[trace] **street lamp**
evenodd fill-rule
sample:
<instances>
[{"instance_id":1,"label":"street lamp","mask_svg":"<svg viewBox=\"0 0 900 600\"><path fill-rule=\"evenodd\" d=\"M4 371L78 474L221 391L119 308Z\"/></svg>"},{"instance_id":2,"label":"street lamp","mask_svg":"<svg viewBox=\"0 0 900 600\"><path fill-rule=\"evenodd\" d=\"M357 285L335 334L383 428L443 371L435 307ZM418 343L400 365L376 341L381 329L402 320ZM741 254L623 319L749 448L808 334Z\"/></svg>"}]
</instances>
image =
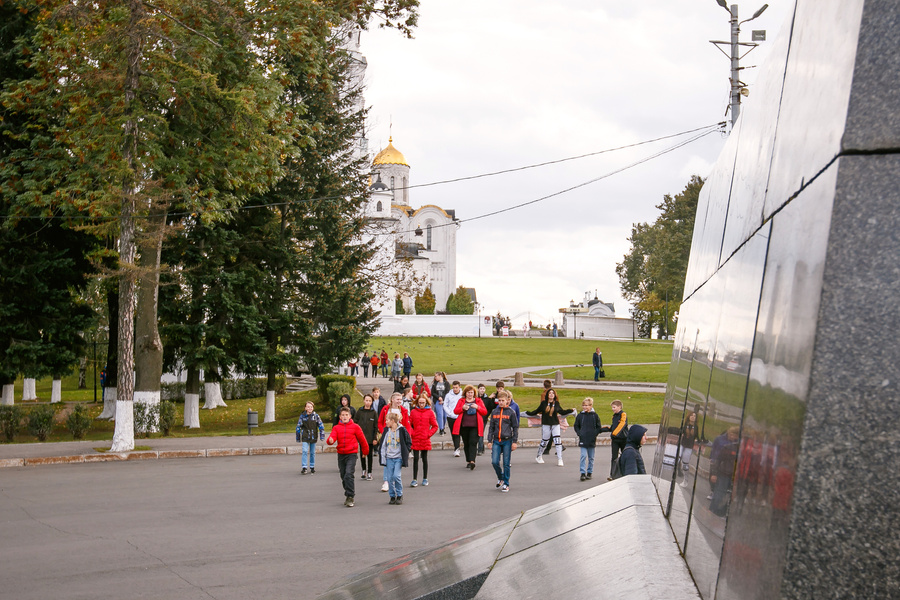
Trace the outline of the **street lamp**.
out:
<instances>
[{"instance_id":1,"label":"street lamp","mask_svg":"<svg viewBox=\"0 0 900 600\"><path fill-rule=\"evenodd\" d=\"M751 18L743 21L738 21L738 4L733 4L729 7L726 0L716 0L717 4L729 12L731 36L730 42L720 41L710 41L731 59L731 75L730 79L731 87L730 99L731 121L733 128L740 113L741 94L746 95L747 91L744 84L740 80L740 59L759 45L753 42L743 43L739 41L740 25L758 18L768 7L766 3L756 11ZM730 55L722 50L719 44L730 45ZM744 55L740 55L740 46L745 46L750 48Z\"/></svg>"},{"instance_id":2,"label":"street lamp","mask_svg":"<svg viewBox=\"0 0 900 600\"><path fill-rule=\"evenodd\" d=\"M635 340L635 336L636 318L637 312L638 312L636 308L633 308L628 311L631 313L632 319L632 341L634 344Z\"/></svg>"}]
</instances>

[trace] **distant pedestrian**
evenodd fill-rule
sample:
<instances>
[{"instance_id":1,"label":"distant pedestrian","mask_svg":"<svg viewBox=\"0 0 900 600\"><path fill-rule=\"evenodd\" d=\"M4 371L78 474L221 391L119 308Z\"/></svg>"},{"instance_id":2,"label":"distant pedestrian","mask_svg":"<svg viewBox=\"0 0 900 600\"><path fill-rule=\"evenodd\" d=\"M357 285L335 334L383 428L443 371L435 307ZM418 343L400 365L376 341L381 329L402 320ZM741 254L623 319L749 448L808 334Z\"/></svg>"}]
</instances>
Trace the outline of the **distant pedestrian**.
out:
<instances>
[{"instance_id":1,"label":"distant pedestrian","mask_svg":"<svg viewBox=\"0 0 900 600\"><path fill-rule=\"evenodd\" d=\"M444 397L449 388L445 375L439 371L435 373L431 388L431 392L432 404L439 430L440 435L445 435L446 417L444 410Z\"/></svg>"},{"instance_id":2,"label":"distant pedestrian","mask_svg":"<svg viewBox=\"0 0 900 600\"><path fill-rule=\"evenodd\" d=\"M403 368L403 373L407 378L410 377L413 365L413 362L411 358L408 353L404 352L403 359L402 358L403 365L402 370Z\"/></svg>"},{"instance_id":3,"label":"distant pedestrian","mask_svg":"<svg viewBox=\"0 0 900 600\"><path fill-rule=\"evenodd\" d=\"M371 358L366 350L361 360L361 364L363 371L363 377L369 377L369 369L371 365Z\"/></svg>"},{"instance_id":4,"label":"distant pedestrian","mask_svg":"<svg viewBox=\"0 0 900 600\"><path fill-rule=\"evenodd\" d=\"M318 414L314 412L314 403L310 401L305 404L305 410L299 417L296 428L296 441L301 443L301 474L315 473L315 461L316 445L318 441L324 440L325 436L324 431L324 425Z\"/></svg>"},{"instance_id":5,"label":"distant pedestrian","mask_svg":"<svg viewBox=\"0 0 900 600\"><path fill-rule=\"evenodd\" d=\"M610 428L611 438L611 458L610 475L607 480L611 480L615 464L621 451L625 449L628 433L627 415L623 410L623 406L622 402L618 400L613 400L610 405L613 412L612 421Z\"/></svg>"},{"instance_id":6,"label":"distant pedestrian","mask_svg":"<svg viewBox=\"0 0 900 600\"><path fill-rule=\"evenodd\" d=\"M348 367L350 376L356 376L358 371L357 362L358 364L358 358L355 358L348 361Z\"/></svg>"},{"instance_id":7,"label":"distant pedestrian","mask_svg":"<svg viewBox=\"0 0 900 600\"><path fill-rule=\"evenodd\" d=\"M383 348L380 356L381 372L382 376L387 378L391 368L390 359L388 353Z\"/></svg>"},{"instance_id":8,"label":"distant pedestrian","mask_svg":"<svg viewBox=\"0 0 900 600\"><path fill-rule=\"evenodd\" d=\"M357 410L352 419L361 428L369 446L368 450L365 452L360 447L360 461L362 470L361 479L372 480L373 462L373 452L378 433L377 422L378 424L378 414L373 404L374 399L371 394L365 394L363 402L363 406Z\"/></svg>"},{"instance_id":9,"label":"distant pedestrian","mask_svg":"<svg viewBox=\"0 0 900 600\"><path fill-rule=\"evenodd\" d=\"M484 425L483 416L487 412L483 402L476 395L475 386L467 385L463 391L463 398L457 402L453 412L458 416L453 427L453 433L460 436L465 453L468 468L473 471L476 466L477 445L478 439L483 435Z\"/></svg>"},{"instance_id":10,"label":"distant pedestrian","mask_svg":"<svg viewBox=\"0 0 900 600\"><path fill-rule=\"evenodd\" d=\"M640 451L641 446L646 442L646 428L640 425L635 425L630 428L625 448L619 458L620 473L623 475L646 474L645 466Z\"/></svg>"},{"instance_id":11,"label":"distant pedestrian","mask_svg":"<svg viewBox=\"0 0 900 600\"><path fill-rule=\"evenodd\" d=\"M552 436L558 460L558 466L564 466L562 451L560 423L560 417L573 413L574 409L563 409L560 404L555 390L551 388L547 391L545 398L535 410L525 412L528 416L541 416L542 434L541 443L535 461L540 464L544 463L542 456L543 451L550 442Z\"/></svg>"},{"instance_id":12,"label":"distant pedestrian","mask_svg":"<svg viewBox=\"0 0 900 600\"><path fill-rule=\"evenodd\" d=\"M593 409L593 398L587 397L582 401L582 412L578 414L575 420L574 428L579 441L578 444L581 450L580 463L580 481L591 480L592 476L597 437L601 432L609 431L609 428L603 428L599 417Z\"/></svg>"},{"instance_id":13,"label":"distant pedestrian","mask_svg":"<svg viewBox=\"0 0 900 600\"><path fill-rule=\"evenodd\" d=\"M438 431L438 427L434 412L431 408L429 396L423 393L416 399L416 405L410 412L409 420L410 424L409 429L412 441L413 459L413 476L409 486L413 488L418 486L418 466L421 457L423 469L422 473L423 477L422 486L428 486L428 453L432 446L431 438Z\"/></svg>"},{"instance_id":14,"label":"distant pedestrian","mask_svg":"<svg viewBox=\"0 0 900 600\"><path fill-rule=\"evenodd\" d=\"M403 363L402 359L399 354L400 353L395 353L393 361L391 363L391 376L392 380L396 382L400 379L402 372L403 367Z\"/></svg>"},{"instance_id":15,"label":"distant pedestrian","mask_svg":"<svg viewBox=\"0 0 900 600\"><path fill-rule=\"evenodd\" d=\"M504 390L498 394L497 405L490 415L488 430L486 435L487 441L487 448L491 449L492 465L498 478L496 487L502 492L509 492L511 461L511 452L517 449L519 422L518 414L510 408L511 395ZM503 464L500 466L501 456Z\"/></svg>"},{"instance_id":16,"label":"distant pedestrian","mask_svg":"<svg viewBox=\"0 0 900 600\"><path fill-rule=\"evenodd\" d=\"M359 425L351 421L351 415L348 407L341 407L340 412L339 423L333 427L327 441L328 445L337 444L338 462L339 471L344 491L345 499L344 506L349 507L354 507L355 491L355 468L357 460L357 452L362 448L364 452L368 454L368 443Z\"/></svg>"},{"instance_id":17,"label":"distant pedestrian","mask_svg":"<svg viewBox=\"0 0 900 600\"><path fill-rule=\"evenodd\" d=\"M444 398L444 410L447 420L447 425L451 432L454 449L454 457L460 457L460 436L455 428L455 424L458 415L455 413L455 409L463 394L461 389L461 385L459 381L453 381L451 390L447 392Z\"/></svg>"},{"instance_id":18,"label":"distant pedestrian","mask_svg":"<svg viewBox=\"0 0 900 600\"><path fill-rule=\"evenodd\" d=\"M379 442L379 456L380 464L384 466L384 478L388 485L390 496L389 504L401 505L403 497L401 468L408 466L408 457L410 452L411 440L409 432L400 424L400 420L397 414L392 412L387 414L387 426Z\"/></svg>"},{"instance_id":19,"label":"distant pedestrian","mask_svg":"<svg viewBox=\"0 0 900 600\"><path fill-rule=\"evenodd\" d=\"M594 367L594 381L598 381L602 376L602 366L603 368L602 354L599 347L597 347L592 357L592 363Z\"/></svg>"}]
</instances>

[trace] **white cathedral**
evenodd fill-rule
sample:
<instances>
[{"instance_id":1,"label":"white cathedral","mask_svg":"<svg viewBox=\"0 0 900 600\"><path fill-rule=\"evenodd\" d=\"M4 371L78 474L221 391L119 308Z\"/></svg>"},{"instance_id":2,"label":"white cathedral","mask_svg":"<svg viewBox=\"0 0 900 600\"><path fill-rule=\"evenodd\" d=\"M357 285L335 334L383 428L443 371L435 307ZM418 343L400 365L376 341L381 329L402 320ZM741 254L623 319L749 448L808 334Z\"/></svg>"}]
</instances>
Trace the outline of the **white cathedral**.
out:
<instances>
[{"instance_id":1,"label":"white cathedral","mask_svg":"<svg viewBox=\"0 0 900 600\"><path fill-rule=\"evenodd\" d=\"M409 324L402 325L402 316L415 314L415 296L429 287L435 297L435 309L440 312L445 309L448 297L456 290L456 233L459 223L453 210L446 210L434 205L426 205L416 209L410 205L410 166L403 154L393 146L392 136L387 146L380 151L372 161L369 199L365 211L376 252L371 265L383 275L377 284L375 309L380 313L382 326L378 334L410 333ZM356 66L351 86L363 86L367 62L360 50L361 31L353 26L345 34L344 46ZM368 142L363 134L359 141L359 156L368 155ZM399 294L405 315L397 315L396 301ZM364 102L361 95L356 109L363 110Z\"/></svg>"}]
</instances>

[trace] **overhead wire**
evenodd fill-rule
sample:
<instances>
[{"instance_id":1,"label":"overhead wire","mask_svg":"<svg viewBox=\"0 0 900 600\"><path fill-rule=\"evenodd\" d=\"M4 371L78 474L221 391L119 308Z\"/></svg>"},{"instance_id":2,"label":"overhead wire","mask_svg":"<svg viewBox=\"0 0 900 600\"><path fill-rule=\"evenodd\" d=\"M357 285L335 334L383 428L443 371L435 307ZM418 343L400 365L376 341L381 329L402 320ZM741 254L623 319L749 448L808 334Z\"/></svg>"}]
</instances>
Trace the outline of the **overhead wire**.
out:
<instances>
[{"instance_id":1,"label":"overhead wire","mask_svg":"<svg viewBox=\"0 0 900 600\"><path fill-rule=\"evenodd\" d=\"M637 147L693 133L700 132L690 138L638 161L585 182L540 198L488 213L442 225L435 227L443 227L486 218L543 201L591 184L644 163L675 150L715 132L722 131L726 125L725 121L710 125L621 146L564 158L507 169L408 186L395 189L408 189L444 185L532 169L590 157ZM343 196L322 196L302 200L246 205L235 207L208 209L200 211L186 211L169 213L169 217L191 216L200 213L231 212L243 210L280 207L322 201L343 199ZM118 219L117 216L104 217L73 215L22 215L20 216L5 216L4 219L66 219L76 221L85 221L106 222ZM141 218L142 214L134 217Z\"/></svg>"}]
</instances>

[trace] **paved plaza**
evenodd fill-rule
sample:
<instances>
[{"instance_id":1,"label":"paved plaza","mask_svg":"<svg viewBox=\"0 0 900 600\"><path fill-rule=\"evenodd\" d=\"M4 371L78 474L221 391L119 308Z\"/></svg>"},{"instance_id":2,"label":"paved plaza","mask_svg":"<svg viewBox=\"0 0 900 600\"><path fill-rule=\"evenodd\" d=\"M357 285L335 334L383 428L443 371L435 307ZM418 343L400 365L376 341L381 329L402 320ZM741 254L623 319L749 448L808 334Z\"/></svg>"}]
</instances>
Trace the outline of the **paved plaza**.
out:
<instances>
[{"instance_id":1,"label":"paved plaza","mask_svg":"<svg viewBox=\"0 0 900 600\"><path fill-rule=\"evenodd\" d=\"M496 478L487 455L479 457L475 472L464 468L465 460L449 451L430 452L429 486L405 490L403 506L388 506L388 494L380 492L380 468L373 481L357 480L356 507L345 509L335 453L318 454L314 475L300 475L300 456L286 454L49 465L0 469L0 569L4 599L129 598L180 599L313 598L345 576L417 549L433 546L545 503L605 482L609 459L609 446L598 447L594 481L579 482L578 448L568 447L562 469L552 459L541 465L534 463L535 448L524 448L514 452L510 493L500 494L495 487ZM192 438L176 441L211 448L242 444L251 439L261 447L273 447L275 435L249 438ZM649 471L655 447L647 445L642 452ZM404 486L411 480L411 468L403 471ZM535 437L536 430L523 429L524 437ZM7 455L15 446L2 447Z\"/></svg>"}]
</instances>

